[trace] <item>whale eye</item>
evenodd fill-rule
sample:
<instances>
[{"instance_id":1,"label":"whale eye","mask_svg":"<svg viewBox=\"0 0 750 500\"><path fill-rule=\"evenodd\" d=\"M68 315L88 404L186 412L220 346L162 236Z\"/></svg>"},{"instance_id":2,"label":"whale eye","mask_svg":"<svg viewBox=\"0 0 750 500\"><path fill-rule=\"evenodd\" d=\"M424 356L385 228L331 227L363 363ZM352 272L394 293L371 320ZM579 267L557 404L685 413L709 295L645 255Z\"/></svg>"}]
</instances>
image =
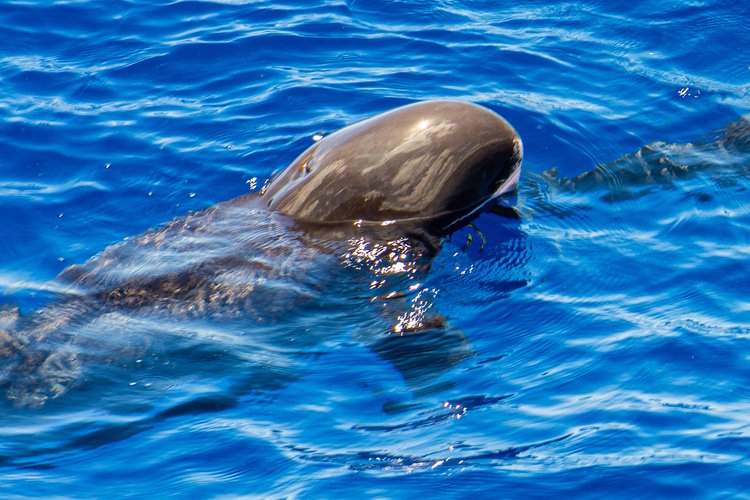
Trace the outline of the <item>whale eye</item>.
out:
<instances>
[{"instance_id":1,"label":"whale eye","mask_svg":"<svg viewBox=\"0 0 750 500\"><path fill-rule=\"evenodd\" d=\"M310 160L308 160L304 162L302 166L302 170L303 174L307 175L308 174L312 171L311 170Z\"/></svg>"}]
</instances>

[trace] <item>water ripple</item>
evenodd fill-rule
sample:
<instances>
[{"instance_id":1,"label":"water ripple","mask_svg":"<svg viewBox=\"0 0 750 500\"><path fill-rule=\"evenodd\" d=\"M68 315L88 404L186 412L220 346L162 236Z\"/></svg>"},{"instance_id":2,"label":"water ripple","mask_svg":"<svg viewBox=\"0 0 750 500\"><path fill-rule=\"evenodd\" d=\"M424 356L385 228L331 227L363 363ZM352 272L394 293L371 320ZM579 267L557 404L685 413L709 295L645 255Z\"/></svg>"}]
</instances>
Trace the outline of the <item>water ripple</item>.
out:
<instances>
[{"instance_id":1,"label":"water ripple","mask_svg":"<svg viewBox=\"0 0 750 500\"><path fill-rule=\"evenodd\" d=\"M344 276L331 274L326 261L273 253L288 232L274 231L267 246L270 268L298 278L299 292L312 301L300 307L278 283L269 285L261 322L168 324L113 314L61 333L65 352L99 348L101 367L89 366L79 385L38 411L1 401L0 489L32 497L67 496L352 496L473 495L540 496L706 496L735 496L745 491L742 458L750 454L746 398L748 388L750 231L748 119L748 62L737 55L748 35L747 7L738 2L500 4L483 0L424 2L245 0L169 2L5 2L0 9L0 91L0 199L4 239L0 243L0 342L21 317L74 291L51 279L64 268L174 218L255 189L312 143L312 137L416 99L450 97L479 102L506 116L525 140L525 173L512 212L486 213L452 236L432 262L415 264L413 277L369 288L392 263L350 266ZM122 262L112 273L159 269L147 260ZM248 233L223 240L231 248ZM400 323L404 336L387 335Z\"/></svg>"}]
</instances>

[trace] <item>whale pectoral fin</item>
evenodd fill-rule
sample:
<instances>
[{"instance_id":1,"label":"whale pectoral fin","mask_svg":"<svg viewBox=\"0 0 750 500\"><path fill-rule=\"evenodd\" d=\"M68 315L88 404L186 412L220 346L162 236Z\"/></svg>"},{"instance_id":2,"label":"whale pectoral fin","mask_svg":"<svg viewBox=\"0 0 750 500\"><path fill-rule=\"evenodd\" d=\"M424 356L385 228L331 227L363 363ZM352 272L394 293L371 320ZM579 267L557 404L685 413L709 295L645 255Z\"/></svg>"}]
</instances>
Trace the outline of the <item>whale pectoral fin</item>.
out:
<instances>
[{"instance_id":1,"label":"whale pectoral fin","mask_svg":"<svg viewBox=\"0 0 750 500\"><path fill-rule=\"evenodd\" d=\"M474 355L470 344L464 333L440 316L436 316L421 329L398 334L391 334L381 337L374 343L369 346L377 356L391 364L400 373L410 390L419 393L429 390L437 379L457 364Z\"/></svg>"},{"instance_id":2,"label":"whale pectoral fin","mask_svg":"<svg viewBox=\"0 0 750 500\"><path fill-rule=\"evenodd\" d=\"M387 333L378 335L374 341L368 341L369 348L380 358L388 362L400 373L410 390L419 393L429 389L440 376L448 371L456 364L473 355L470 343L464 333L458 328L454 326L442 315L432 311L435 290L423 289L410 299L404 294L393 296L388 300L381 300L379 304L381 317L385 319L389 325Z\"/></svg>"}]
</instances>

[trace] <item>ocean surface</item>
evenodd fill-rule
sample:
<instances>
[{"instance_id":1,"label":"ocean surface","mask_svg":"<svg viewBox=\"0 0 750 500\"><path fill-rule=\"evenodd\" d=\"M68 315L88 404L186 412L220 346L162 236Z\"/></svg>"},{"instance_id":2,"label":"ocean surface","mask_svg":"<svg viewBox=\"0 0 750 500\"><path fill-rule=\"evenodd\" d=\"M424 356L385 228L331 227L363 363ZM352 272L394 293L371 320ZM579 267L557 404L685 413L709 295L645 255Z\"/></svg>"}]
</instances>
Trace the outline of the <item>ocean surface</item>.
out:
<instances>
[{"instance_id":1,"label":"ocean surface","mask_svg":"<svg viewBox=\"0 0 750 500\"><path fill-rule=\"evenodd\" d=\"M560 498L747 498L750 485L750 128L741 117L750 111L750 3L719 0L693 1L492 2L481 0L401 1L26 1L0 1L0 335L25 335L13 327L17 319L53 314L67 292L55 276L120 242L222 201L257 190L320 136L393 107L427 99L448 98L480 103L505 117L524 139L525 159L518 194L505 200L518 217L486 213L452 235L400 300L428 326L402 338L372 305L376 293L361 284L388 270L373 247L340 256L306 251L282 226L270 232L262 212L226 237L227 249L246 236L289 247L293 258L274 260L269 273L278 285L258 292L260 307L233 320L150 320L110 311L53 336L23 341L48 356L62 352L89 355L73 379L32 390L44 382L0 355L0 497L5 498L231 498L235 497L366 498ZM428 317L445 319L429 328Z\"/></svg>"}]
</instances>

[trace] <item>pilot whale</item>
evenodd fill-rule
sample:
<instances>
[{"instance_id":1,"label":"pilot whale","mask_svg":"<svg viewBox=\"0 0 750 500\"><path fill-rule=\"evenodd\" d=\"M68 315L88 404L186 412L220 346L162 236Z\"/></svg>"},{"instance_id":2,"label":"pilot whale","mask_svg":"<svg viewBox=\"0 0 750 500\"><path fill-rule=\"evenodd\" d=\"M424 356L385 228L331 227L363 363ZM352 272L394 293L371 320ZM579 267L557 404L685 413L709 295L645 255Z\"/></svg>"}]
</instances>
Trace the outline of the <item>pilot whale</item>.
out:
<instances>
[{"instance_id":1,"label":"pilot whale","mask_svg":"<svg viewBox=\"0 0 750 500\"><path fill-rule=\"evenodd\" d=\"M313 144L263 189L179 218L103 250L83 264L67 267L56 280L57 300L24 316L13 306L0 307L0 389L16 407L38 407L78 387L84 393L86 381L99 376L120 386L140 363L167 358L176 351L189 353L182 360L187 373L206 359L212 374L230 345L238 363L256 361L254 337L266 341L264 326L278 324L304 334L290 333L290 340L304 342L304 336L324 328L308 328L310 320L325 326L361 313L366 331L358 334L379 357L390 362L407 381L427 371L438 372L470 354L464 336L431 310L430 292L422 282L443 241L486 208L494 212L493 201L517 189L524 149L516 131L502 117L487 109L467 102L440 100L407 105L346 127ZM614 203L702 173L730 172L726 180L748 173L750 122L745 116L704 140L684 145L653 143L616 161L572 178L559 178L554 171L528 175L522 193L527 198L553 191L587 192ZM121 367L120 373L102 375L101 365ZM239 333L225 341L215 340L228 331Z\"/></svg>"},{"instance_id":2,"label":"pilot whale","mask_svg":"<svg viewBox=\"0 0 750 500\"><path fill-rule=\"evenodd\" d=\"M379 312L393 325L389 332L401 335L436 325L418 306L404 297L421 293L413 277L426 269L444 237L467 222L493 200L516 189L524 151L518 133L502 117L484 107L461 101L435 100L404 106L346 127L316 142L258 193L252 193L188 215L106 249L83 264L70 267L58 276L59 299L25 316L15 308L5 307L0 314L0 386L15 405L37 407L69 391L85 378L89 361L139 359L153 341L154 321L235 322L260 325L294 315L315 314L326 289L342 290L342 273L376 291L367 301L384 300ZM327 296L324 308L352 307ZM129 336L127 344L116 340L116 336Z\"/></svg>"}]
</instances>

